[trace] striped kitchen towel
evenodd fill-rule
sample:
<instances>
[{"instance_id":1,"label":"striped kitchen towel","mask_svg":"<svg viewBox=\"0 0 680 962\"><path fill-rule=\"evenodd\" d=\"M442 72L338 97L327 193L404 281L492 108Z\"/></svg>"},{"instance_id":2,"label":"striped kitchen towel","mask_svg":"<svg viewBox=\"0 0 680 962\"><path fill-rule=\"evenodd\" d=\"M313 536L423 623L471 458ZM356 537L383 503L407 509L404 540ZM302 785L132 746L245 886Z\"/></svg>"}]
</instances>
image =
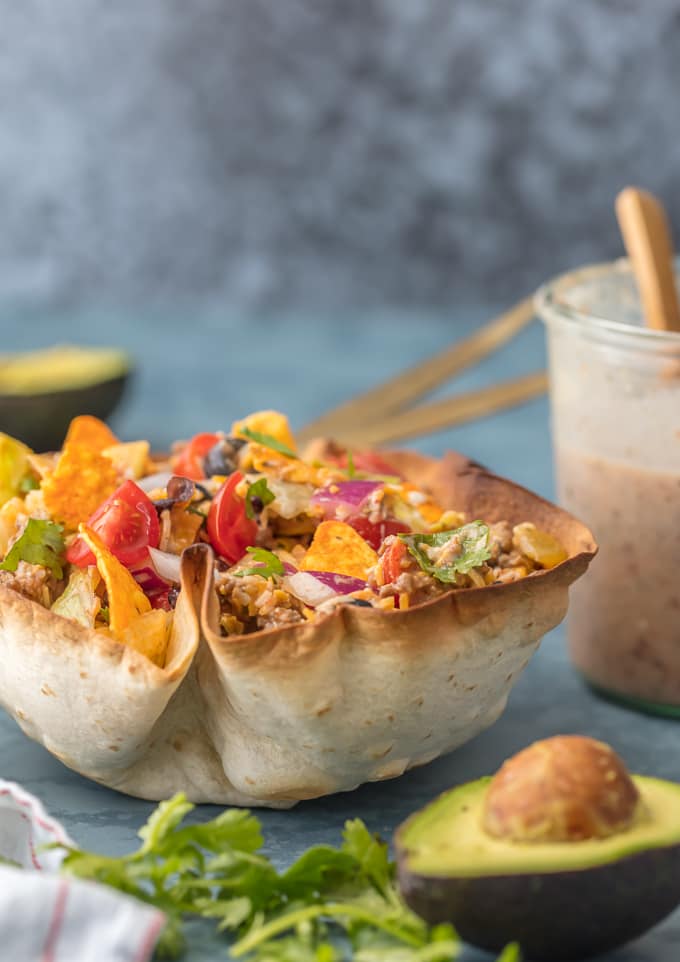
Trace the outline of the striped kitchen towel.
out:
<instances>
[{"instance_id":1,"label":"striped kitchen towel","mask_svg":"<svg viewBox=\"0 0 680 962\"><path fill-rule=\"evenodd\" d=\"M104 886L60 876L59 867L64 854L58 850L44 849L45 845L56 842L72 844L61 825L47 815L39 801L15 784L0 780L0 937L2 941L0 957L15 962L145 962L150 958L165 921L164 913Z\"/></svg>"}]
</instances>

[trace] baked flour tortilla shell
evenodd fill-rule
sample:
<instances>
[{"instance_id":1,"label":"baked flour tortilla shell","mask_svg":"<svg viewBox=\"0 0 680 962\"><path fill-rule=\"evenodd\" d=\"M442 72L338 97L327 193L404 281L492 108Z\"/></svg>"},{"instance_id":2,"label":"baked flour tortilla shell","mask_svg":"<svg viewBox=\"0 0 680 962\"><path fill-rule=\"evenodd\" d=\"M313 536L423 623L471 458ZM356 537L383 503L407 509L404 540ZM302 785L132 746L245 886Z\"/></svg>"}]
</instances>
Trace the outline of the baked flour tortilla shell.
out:
<instances>
[{"instance_id":1,"label":"baked flour tortilla shell","mask_svg":"<svg viewBox=\"0 0 680 962\"><path fill-rule=\"evenodd\" d=\"M182 584L169 641L165 668L159 668L129 646L115 640L108 632L89 629L58 615L6 587L0 585L0 703L29 737L41 743L67 766L103 784L112 785L139 760L152 755L153 732L190 669L199 643L195 577L203 587L206 579L188 559L183 565ZM168 772L168 787L162 798L174 791Z\"/></svg>"},{"instance_id":2,"label":"baked flour tortilla shell","mask_svg":"<svg viewBox=\"0 0 680 962\"><path fill-rule=\"evenodd\" d=\"M457 747L493 723L503 711L509 691L546 632L557 624L566 613L569 585L584 572L596 549L590 532L565 512L512 483L496 477L458 455L448 454L440 463L413 453L384 454L407 479L430 489L440 503L485 520L531 521L559 538L570 553L566 562L513 583L450 592L401 612L343 605L318 620L236 637L221 637L211 549L201 544L185 550L182 560L182 582L165 669L157 668L143 656L101 633L81 627L0 586L0 702L27 732L70 767L103 784L138 797L160 800L182 789L192 801L285 808L299 800L351 789L364 782L391 778Z\"/></svg>"}]
</instances>

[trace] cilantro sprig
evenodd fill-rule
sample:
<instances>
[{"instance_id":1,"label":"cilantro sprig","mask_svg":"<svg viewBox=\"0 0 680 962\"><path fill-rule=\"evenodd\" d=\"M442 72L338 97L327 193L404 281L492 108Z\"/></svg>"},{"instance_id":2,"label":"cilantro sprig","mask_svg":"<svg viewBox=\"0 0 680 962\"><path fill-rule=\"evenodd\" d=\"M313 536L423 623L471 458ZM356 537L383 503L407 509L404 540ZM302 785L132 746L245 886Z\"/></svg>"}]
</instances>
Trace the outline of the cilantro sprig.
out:
<instances>
[{"instance_id":1,"label":"cilantro sprig","mask_svg":"<svg viewBox=\"0 0 680 962\"><path fill-rule=\"evenodd\" d=\"M273 576L281 576L286 572L282 561L272 552L264 548L256 547L249 547L246 549L256 563L256 566L238 571L234 572L234 576L239 577L244 577L250 575L257 575L266 579Z\"/></svg>"},{"instance_id":2,"label":"cilantro sprig","mask_svg":"<svg viewBox=\"0 0 680 962\"><path fill-rule=\"evenodd\" d=\"M251 430L250 428L245 427L240 429L239 434L251 441L255 442L271 449L291 459L298 459L298 455L288 446L271 435L256 431Z\"/></svg>"},{"instance_id":3,"label":"cilantro sprig","mask_svg":"<svg viewBox=\"0 0 680 962\"><path fill-rule=\"evenodd\" d=\"M423 570L442 582L455 584L457 574L465 574L484 563L490 557L489 542L489 527L481 521L474 521L457 529L431 534L402 534L398 535ZM458 552L446 557L444 563L435 563L430 557L425 549L429 547L443 547L455 538L458 543Z\"/></svg>"},{"instance_id":4,"label":"cilantro sprig","mask_svg":"<svg viewBox=\"0 0 680 962\"><path fill-rule=\"evenodd\" d=\"M12 572L16 571L20 561L47 567L58 578L63 577L63 557L65 549L62 526L50 521L30 518L20 536L11 547L4 560L0 564L0 569Z\"/></svg>"},{"instance_id":5,"label":"cilantro sprig","mask_svg":"<svg viewBox=\"0 0 680 962\"><path fill-rule=\"evenodd\" d=\"M275 495L270 489L267 484L267 479L262 477L249 485L246 495L245 502L245 508L247 517L252 520L261 511L263 507L269 504L275 500Z\"/></svg>"},{"instance_id":6,"label":"cilantro sprig","mask_svg":"<svg viewBox=\"0 0 680 962\"><path fill-rule=\"evenodd\" d=\"M216 920L218 929L232 935L231 957L256 962L339 962L350 957L359 962L447 962L457 957L459 941L448 924L430 928L405 905L396 887L394 866L388 859L387 846L370 833L362 820L347 821L339 848L321 844L307 850L286 870L280 873L260 851L263 841L260 822L246 810L228 809L211 821L195 825L184 823L193 807L182 793L159 805L139 834L143 844L135 852L117 859L69 848L61 870L70 875L103 883L161 908L169 919L157 950L158 957L177 958L184 949L183 919L188 914Z\"/></svg>"}]
</instances>

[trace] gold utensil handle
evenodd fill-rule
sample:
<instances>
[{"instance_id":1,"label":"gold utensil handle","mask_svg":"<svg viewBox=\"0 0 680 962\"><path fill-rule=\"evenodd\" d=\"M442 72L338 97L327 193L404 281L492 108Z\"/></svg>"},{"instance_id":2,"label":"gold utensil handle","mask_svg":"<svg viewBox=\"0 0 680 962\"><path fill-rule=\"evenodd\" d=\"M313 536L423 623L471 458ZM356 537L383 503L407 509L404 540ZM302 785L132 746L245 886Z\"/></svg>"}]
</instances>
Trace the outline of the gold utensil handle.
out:
<instances>
[{"instance_id":1,"label":"gold utensil handle","mask_svg":"<svg viewBox=\"0 0 680 962\"><path fill-rule=\"evenodd\" d=\"M627 186L616 198L616 212L621 232L639 288L646 322L652 328L661 330L680 331L680 310L673 266L673 249L669 226L664 208L655 196L647 191Z\"/></svg>"},{"instance_id":2,"label":"gold utensil handle","mask_svg":"<svg viewBox=\"0 0 680 962\"><path fill-rule=\"evenodd\" d=\"M376 422L355 421L353 425L347 424L332 435L335 439L345 444L366 447L429 434L471 420L483 417L520 404L543 394L547 390L548 379L545 371L539 371L512 380L427 404Z\"/></svg>"},{"instance_id":3,"label":"gold utensil handle","mask_svg":"<svg viewBox=\"0 0 680 962\"><path fill-rule=\"evenodd\" d=\"M531 322L534 316L533 298L527 298L487 324L470 336L458 342L446 350L410 368L380 385L344 403L303 427L298 436L303 443L315 437L326 436L340 438L356 430L356 424L379 422L394 414L456 374L490 354L516 335Z\"/></svg>"}]
</instances>

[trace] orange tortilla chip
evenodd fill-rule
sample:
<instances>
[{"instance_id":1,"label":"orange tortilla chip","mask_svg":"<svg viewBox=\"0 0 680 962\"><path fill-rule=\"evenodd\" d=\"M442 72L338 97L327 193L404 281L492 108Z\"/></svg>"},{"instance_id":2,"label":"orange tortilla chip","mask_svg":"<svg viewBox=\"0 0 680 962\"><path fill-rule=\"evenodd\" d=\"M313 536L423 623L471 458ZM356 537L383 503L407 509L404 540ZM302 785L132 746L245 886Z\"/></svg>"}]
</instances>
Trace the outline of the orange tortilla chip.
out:
<instances>
[{"instance_id":1,"label":"orange tortilla chip","mask_svg":"<svg viewBox=\"0 0 680 962\"><path fill-rule=\"evenodd\" d=\"M64 448L68 445L78 445L100 454L106 448L119 444L119 440L111 431L105 423L96 417L88 415L82 415L74 418L70 423L64 443Z\"/></svg>"},{"instance_id":2,"label":"orange tortilla chip","mask_svg":"<svg viewBox=\"0 0 680 962\"><path fill-rule=\"evenodd\" d=\"M119 485L118 474L111 460L82 445L69 443L65 447L57 463L56 469L41 483L46 508L54 519L64 524L67 529L76 530L80 522L86 521L99 506Z\"/></svg>"},{"instance_id":3,"label":"orange tortilla chip","mask_svg":"<svg viewBox=\"0 0 680 962\"><path fill-rule=\"evenodd\" d=\"M150 602L130 573L112 553L96 533L85 524L80 524L78 532L95 556L99 573L104 581L108 597L109 623L112 634L120 640L124 640L124 634L131 624L142 615L151 610Z\"/></svg>"},{"instance_id":4,"label":"orange tortilla chip","mask_svg":"<svg viewBox=\"0 0 680 962\"><path fill-rule=\"evenodd\" d=\"M268 435L286 446L292 451L297 451L296 443L290 428L288 420L285 415L273 410L264 410L250 415L243 420L234 422L231 430L232 436L242 437L242 430L246 428L254 432Z\"/></svg>"},{"instance_id":5,"label":"orange tortilla chip","mask_svg":"<svg viewBox=\"0 0 680 962\"><path fill-rule=\"evenodd\" d=\"M347 523L336 521L324 521L317 527L314 537L301 565L302 570L310 571L314 570L338 573L366 580L368 569L378 561L378 555L363 538Z\"/></svg>"},{"instance_id":6,"label":"orange tortilla chip","mask_svg":"<svg viewBox=\"0 0 680 962\"><path fill-rule=\"evenodd\" d=\"M119 640L138 651L161 668L165 665L170 630L172 618L171 613L160 609L152 609L138 617L122 631Z\"/></svg>"}]
</instances>

